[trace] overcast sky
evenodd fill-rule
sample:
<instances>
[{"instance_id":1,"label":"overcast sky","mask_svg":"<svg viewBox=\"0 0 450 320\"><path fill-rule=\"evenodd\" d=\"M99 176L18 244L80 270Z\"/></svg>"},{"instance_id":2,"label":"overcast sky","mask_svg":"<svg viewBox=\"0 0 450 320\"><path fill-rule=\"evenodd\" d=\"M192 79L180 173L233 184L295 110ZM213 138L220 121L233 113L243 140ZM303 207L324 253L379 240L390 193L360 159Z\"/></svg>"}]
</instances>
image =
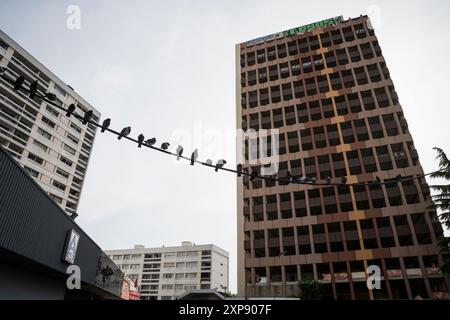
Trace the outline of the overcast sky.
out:
<instances>
[{"instance_id":1,"label":"overcast sky","mask_svg":"<svg viewBox=\"0 0 450 320\"><path fill-rule=\"evenodd\" d=\"M437 145L450 153L450 141L448 93L450 86L450 45L448 39L450 5L448 1L229 1L92 1L36 1L0 0L0 28L74 89L105 116L112 118L112 127L132 126L132 134L143 133L171 143L174 149L182 132L188 132L193 139L182 140L188 154L193 146L199 148L200 159L224 157L234 166L235 153L232 132L235 126L235 44L251 39L339 15L349 18L365 14L372 15L377 34L419 153L424 170L428 172L437 169L432 148ZM81 199L78 222L103 249L131 248L135 243L149 246L176 245L187 239L199 244L214 243L230 252L230 288L236 291L236 182L233 174L216 172L204 167L192 167L146 149L139 150L133 145L99 133L96 138ZM69 30L66 25L69 16L66 12L68 5L78 5L81 10L81 29Z\"/></svg>"}]
</instances>

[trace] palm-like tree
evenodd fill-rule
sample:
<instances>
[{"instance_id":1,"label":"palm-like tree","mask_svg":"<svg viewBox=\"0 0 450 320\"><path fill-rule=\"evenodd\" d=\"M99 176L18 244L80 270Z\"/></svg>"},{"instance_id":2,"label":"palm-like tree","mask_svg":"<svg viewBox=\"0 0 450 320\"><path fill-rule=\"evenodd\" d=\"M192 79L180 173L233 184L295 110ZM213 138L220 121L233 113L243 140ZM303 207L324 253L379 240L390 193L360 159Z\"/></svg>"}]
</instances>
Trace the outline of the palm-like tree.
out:
<instances>
[{"instance_id":1,"label":"palm-like tree","mask_svg":"<svg viewBox=\"0 0 450 320\"><path fill-rule=\"evenodd\" d=\"M431 185L430 188L437 193L431 197L431 204L429 208L439 212L439 217L440 219L447 229L450 229L450 184L441 184L439 185ZM442 149L438 148L434 148L438 155L435 159L439 160L439 171L436 172L430 175L431 178L442 179L450 183L450 160ZM446 274L450 274L450 238L442 237L439 241L439 245L444 258L444 263L441 267L442 272Z\"/></svg>"}]
</instances>

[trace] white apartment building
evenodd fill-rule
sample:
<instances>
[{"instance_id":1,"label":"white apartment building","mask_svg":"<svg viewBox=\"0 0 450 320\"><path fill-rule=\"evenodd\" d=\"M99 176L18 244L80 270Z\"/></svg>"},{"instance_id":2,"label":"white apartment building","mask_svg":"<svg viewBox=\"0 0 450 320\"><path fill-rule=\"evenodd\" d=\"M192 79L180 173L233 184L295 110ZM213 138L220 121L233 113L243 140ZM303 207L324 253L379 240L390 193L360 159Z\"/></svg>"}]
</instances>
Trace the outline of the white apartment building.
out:
<instances>
[{"instance_id":1,"label":"white apartment building","mask_svg":"<svg viewBox=\"0 0 450 320\"><path fill-rule=\"evenodd\" d=\"M186 241L180 246L172 247L146 248L141 245L136 245L134 249L114 250L105 250L106 254L121 268L125 275L133 279L138 279L141 293L141 300L173 300L187 291L201 289L214 289L221 292L227 292L229 288L229 256L228 252L212 244L198 245Z\"/></svg>"},{"instance_id":2,"label":"white apartment building","mask_svg":"<svg viewBox=\"0 0 450 320\"><path fill-rule=\"evenodd\" d=\"M6 149L37 181L60 206L70 215L76 213L96 132L96 127L92 125L84 125L75 117L67 118L64 112L36 98L31 99L25 94L13 90L12 85L0 78L0 145ZM8 68L4 75L14 79L20 75L25 77L25 88L32 82L38 80L38 91L43 94L49 92L55 94L57 98L55 104L66 107L71 104L76 104L76 112L82 115L87 110L94 110L94 115L92 119L97 122L100 118L100 113L74 91L71 87L67 85L8 36L0 30L0 67Z\"/></svg>"}]
</instances>

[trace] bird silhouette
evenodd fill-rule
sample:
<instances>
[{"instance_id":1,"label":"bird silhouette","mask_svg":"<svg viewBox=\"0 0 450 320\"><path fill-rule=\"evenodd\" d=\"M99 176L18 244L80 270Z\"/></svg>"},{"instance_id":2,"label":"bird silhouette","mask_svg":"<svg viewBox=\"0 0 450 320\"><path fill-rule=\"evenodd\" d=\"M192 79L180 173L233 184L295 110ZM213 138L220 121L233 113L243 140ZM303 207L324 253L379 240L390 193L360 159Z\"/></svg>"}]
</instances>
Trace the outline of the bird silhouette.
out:
<instances>
[{"instance_id":1,"label":"bird silhouette","mask_svg":"<svg viewBox=\"0 0 450 320\"><path fill-rule=\"evenodd\" d=\"M126 127L124 128L123 128L118 137L118 140L122 139L124 137L128 136L131 132L131 127Z\"/></svg>"},{"instance_id":2,"label":"bird silhouette","mask_svg":"<svg viewBox=\"0 0 450 320\"><path fill-rule=\"evenodd\" d=\"M101 131L102 133L106 131L109 127L111 123L111 119L109 118L108 118L104 120L102 124Z\"/></svg>"},{"instance_id":3,"label":"bird silhouette","mask_svg":"<svg viewBox=\"0 0 450 320\"><path fill-rule=\"evenodd\" d=\"M193 153L191 155L191 160L190 164L193 166L198 157L198 151L196 148Z\"/></svg>"}]
</instances>

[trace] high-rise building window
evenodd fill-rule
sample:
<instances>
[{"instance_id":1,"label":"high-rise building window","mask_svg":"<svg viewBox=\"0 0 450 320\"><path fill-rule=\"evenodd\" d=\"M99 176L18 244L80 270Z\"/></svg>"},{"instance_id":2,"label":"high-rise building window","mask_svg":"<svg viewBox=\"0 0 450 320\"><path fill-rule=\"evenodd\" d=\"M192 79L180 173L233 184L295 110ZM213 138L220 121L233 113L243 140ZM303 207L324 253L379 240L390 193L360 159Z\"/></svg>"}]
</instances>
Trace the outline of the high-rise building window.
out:
<instances>
[{"instance_id":1,"label":"high-rise building window","mask_svg":"<svg viewBox=\"0 0 450 320\"><path fill-rule=\"evenodd\" d=\"M63 199L62 198L50 193L49 194L50 198L51 198L56 202L59 204L62 204Z\"/></svg>"},{"instance_id":2,"label":"high-rise building window","mask_svg":"<svg viewBox=\"0 0 450 320\"><path fill-rule=\"evenodd\" d=\"M76 131L76 132L80 133L82 132L81 128L76 125L75 124L71 122L70 125L70 127Z\"/></svg>"},{"instance_id":3,"label":"high-rise building window","mask_svg":"<svg viewBox=\"0 0 450 320\"><path fill-rule=\"evenodd\" d=\"M59 112L57 111L53 108L47 105L46 107L46 111L53 116L57 118L59 117Z\"/></svg>"},{"instance_id":4,"label":"high-rise building window","mask_svg":"<svg viewBox=\"0 0 450 320\"><path fill-rule=\"evenodd\" d=\"M65 191L66 187L65 185L55 180L53 180L52 185L57 188L63 191Z\"/></svg>"},{"instance_id":5,"label":"high-rise building window","mask_svg":"<svg viewBox=\"0 0 450 320\"><path fill-rule=\"evenodd\" d=\"M47 118L46 117L42 117L42 122L44 123L51 128L54 129L56 128L56 124Z\"/></svg>"},{"instance_id":6,"label":"high-rise building window","mask_svg":"<svg viewBox=\"0 0 450 320\"><path fill-rule=\"evenodd\" d=\"M73 162L66 158L62 156L60 156L60 161L70 167L73 165Z\"/></svg>"},{"instance_id":7,"label":"high-rise building window","mask_svg":"<svg viewBox=\"0 0 450 320\"><path fill-rule=\"evenodd\" d=\"M67 138L75 144L78 144L79 142L78 138L74 137L72 134L68 133L67 136Z\"/></svg>"},{"instance_id":8,"label":"high-rise building window","mask_svg":"<svg viewBox=\"0 0 450 320\"><path fill-rule=\"evenodd\" d=\"M64 144L64 150L73 155L77 154L76 153L76 150L66 144Z\"/></svg>"},{"instance_id":9,"label":"high-rise building window","mask_svg":"<svg viewBox=\"0 0 450 320\"><path fill-rule=\"evenodd\" d=\"M37 129L39 130L37 130L39 134L43 136L45 138L49 140L51 140L52 137L51 134L50 134L46 131L40 128Z\"/></svg>"},{"instance_id":10,"label":"high-rise building window","mask_svg":"<svg viewBox=\"0 0 450 320\"><path fill-rule=\"evenodd\" d=\"M36 140L33 140L33 144L40 148L42 151L47 152L48 148L47 146L40 142Z\"/></svg>"},{"instance_id":11,"label":"high-rise building window","mask_svg":"<svg viewBox=\"0 0 450 320\"><path fill-rule=\"evenodd\" d=\"M69 177L69 173L57 167L55 172L59 175L65 178L68 178Z\"/></svg>"},{"instance_id":12,"label":"high-rise building window","mask_svg":"<svg viewBox=\"0 0 450 320\"><path fill-rule=\"evenodd\" d=\"M28 159L29 159L35 162L40 165L42 165L44 161L43 159L31 153L28 154Z\"/></svg>"},{"instance_id":13,"label":"high-rise building window","mask_svg":"<svg viewBox=\"0 0 450 320\"><path fill-rule=\"evenodd\" d=\"M37 178L39 177L39 172L29 167L25 166L24 168L32 177Z\"/></svg>"}]
</instances>

